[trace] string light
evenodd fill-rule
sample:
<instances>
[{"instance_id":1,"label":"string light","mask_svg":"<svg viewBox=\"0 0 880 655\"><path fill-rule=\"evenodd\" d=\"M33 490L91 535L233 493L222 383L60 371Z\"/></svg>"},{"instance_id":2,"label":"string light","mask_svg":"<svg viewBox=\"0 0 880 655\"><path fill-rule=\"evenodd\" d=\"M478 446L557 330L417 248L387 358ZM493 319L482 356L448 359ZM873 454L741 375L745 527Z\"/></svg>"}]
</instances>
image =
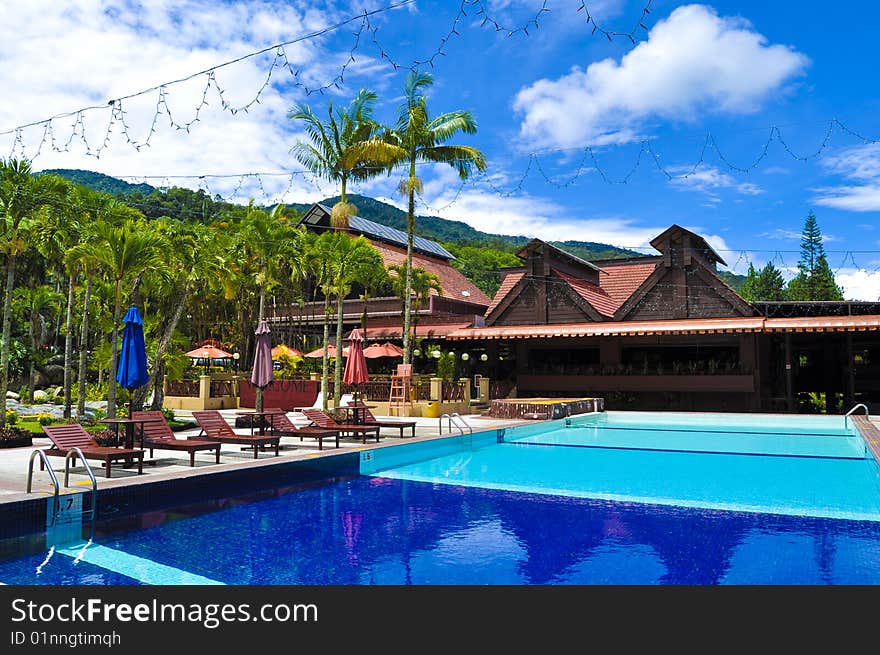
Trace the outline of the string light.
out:
<instances>
[{"instance_id":1,"label":"string light","mask_svg":"<svg viewBox=\"0 0 880 655\"><path fill-rule=\"evenodd\" d=\"M607 30L597 23L587 6L585 0L582 0L577 12L585 12L587 26L592 25L592 34L600 33L608 39L608 41L613 41L615 37L626 37L634 46L636 42L635 35L640 29L648 33L649 29L645 24L647 18L649 14L653 0L649 0L644 7L638 21L629 32L619 32Z\"/></svg>"}]
</instances>

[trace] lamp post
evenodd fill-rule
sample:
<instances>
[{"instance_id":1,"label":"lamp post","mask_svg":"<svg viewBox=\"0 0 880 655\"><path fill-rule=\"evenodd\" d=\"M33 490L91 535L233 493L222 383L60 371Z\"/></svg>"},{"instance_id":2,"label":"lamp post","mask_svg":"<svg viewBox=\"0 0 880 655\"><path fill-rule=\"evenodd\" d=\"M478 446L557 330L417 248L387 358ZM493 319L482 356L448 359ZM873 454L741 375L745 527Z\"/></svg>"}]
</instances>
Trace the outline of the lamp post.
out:
<instances>
[{"instance_id":1,"label":"lamp post","mask_svg":"<svg viewBox=\"0 0 880 655\"><path fill-rule=\"evenodd\" d=\"M235 373L236 372L237 373L239 369L239 365L240 353L236 352L232 355L234 362Z\"/></svg>"},{"instance_id":2,"label":"lamp post","mask_svg":"<svg viewBox=\"0 0 880 655\"><path fill-rule=\"evenodd\" d=\"M203 357L205 360L205 376L209 376L210 360L210 351L206 348L203 352Z\"/></svg>"}]
</instances>

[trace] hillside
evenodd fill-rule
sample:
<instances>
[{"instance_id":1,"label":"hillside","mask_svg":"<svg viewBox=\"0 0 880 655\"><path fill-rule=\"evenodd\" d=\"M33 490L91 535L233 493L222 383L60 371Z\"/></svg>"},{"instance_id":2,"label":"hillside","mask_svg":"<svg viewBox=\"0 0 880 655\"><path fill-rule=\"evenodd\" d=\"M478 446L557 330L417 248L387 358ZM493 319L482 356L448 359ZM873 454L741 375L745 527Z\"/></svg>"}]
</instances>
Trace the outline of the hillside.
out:
<instances>
[{"instance_id":1,"label":"hillside","mask_svg":"<svg viewBox=\"0 0 880 655\"><path fill-rule=\"evenodd\" d=\"M493 234L480 231L461 221L456 221L433 216L417 216L418 235L443 243L451 242L461 246L478 246L489 247L507 251L516 251L529 241L530 237ZM406 212L386 203L367 197L356 195L349 195L347 200L357 206L360 217L387 225L402 230L406 231ZM583 259L600 259L637 256L643 253L607 244L574 240L549 242ZM331 206L339 200L339 196L323 200L322 204ZM303 212L311 205L291 204L299 211Z\"/></svg>"},{"instance_id":2,"label":"hillside","mask_svg":"<svg viewBox=\"0 0 880 655\"><path fill-rule=\"evenodd\" d=\"M491 296L497 287L497 269L512 265L512 254L528 242L530 237L493 234L480 231L463 222L432 216L417 216L417 230L419 235L439 242L459 257L458 267ZM161 191L148 184L132 184L98 172L70 169L51 169L43 172L57 174L75 183L123 198L152 218L171 216L209 222L218 218L227 212L240 210L242 205L213 199L203 192L180 188ZM350 195L348 200L357 206L360 217L406 231L406 212L387 203L359 195ZM639 256L645 254L608 244L575 240L549 242L585 260L592 260ZM719 274L725 282L735 289L740 289L746 277L721 270ZM311 204L290 203L289 207L301 215ZM338 196L324 199L321 203L331 206L340 200ZM489 279L481 280L481 273L489 273ZM480 255L476 249L487 251Z\"/></svg>"},{"instance_id":3,"label":"hillside","mask_svg":"<svg viewBox=\"0 0 880 655\"><path fill-rule=\"evenodd\" d=\"M82 185L97 191L115 195L129 195L136 192L148 195L157 189L146 183L134 184L97 172L75 169L48 169L40 173L56 174L74 183Z\"/></svg>"}]
</instances>

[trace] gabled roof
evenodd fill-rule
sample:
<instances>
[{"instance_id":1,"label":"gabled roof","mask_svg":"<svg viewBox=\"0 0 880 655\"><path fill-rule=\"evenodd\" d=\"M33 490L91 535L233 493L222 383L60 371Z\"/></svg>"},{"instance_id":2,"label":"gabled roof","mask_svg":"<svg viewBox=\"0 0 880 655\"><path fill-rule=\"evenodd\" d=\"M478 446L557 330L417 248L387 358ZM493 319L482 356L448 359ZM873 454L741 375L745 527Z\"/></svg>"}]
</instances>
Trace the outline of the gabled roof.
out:
<instances>
[{"instance_id":1,"label":"gabled roof","mask_svg":"<svg viewBox=\"0 0 880 655\"><path fill-rule=\"evenodd\" d=\"M601 288L615 303L614 312L636 291L653 272L660 261L661 257L652 257L630 260L600 261L602 270L608 274L599 278Z\"/></svg>"},{"instance_id":2,"label":"gabled roof","mask_svg":"<svg viewBox=\"0 0 880 655\"><path fill-rule=\"evenodd\" d=\"M508 273L504 278L501 283L484 315L488 317L519 281L524 276L525 272L520 270Z\"/></svg>"},{"instance_id":3,"label":"gabled roof","mask_svg":"<svg viewBox=\"0 0 880 655\"><path fill-rule=\"evenodd\" d=\"M702 251L715 261L726 266L726 262L718 254L705 240L703 237L674 223L673 225L652 240L650 244L659 251L663 252L662 246L666 240L676 232L688 235L691 238L692 248Z\"/></svg>"},{"instance_id":4,"label":"gabled roof","mask_svg":"<svg viewBox=\"0 0 880 655\"><path fill-rule=\"evenodd\" d=\"M581 266L603 272L600 267L592 263L582 259L568 252L539 239L534 238L516 253L517 256L524 259L528 257L528 252L540 246L544 246L552 250L562 258Z\"/></svg>"},{"instance_id":5,"label":"gabled roof","mask_svg":"<svg viewBox=\"0 0 880 655\"><path fill-rule=\"evenodd\" d=\"M351 232L364 235L370 239L407 248L407 233L397 229L353 215L349 220L349 228ZM442 258L447 261L454 260L454 256L437 243L416 235L413 240L414 250L430 256ZM317 202L306 212L298 224L315 226L319 225L328 226L331 212L331 208Z\"/></svg>"},{"instance_id":6,"label":"gabled roof","mask_svg":"<svg viewBox=\"0 0 880 655\"><path fill-rule=\"evenodd\" d=\"M456 269L447 261L419 253L414 251L412 265L434 274L440 279L442 290L441 297L448 298L470 303L484 307L489 305L491 301L488 296ZM377 241L370 238L372 245L378 250L386 267L393 264L398 265L406 262L406 252L405 245L401 247ZM481 308L478 313L483 313Z\"/></svg>"},{"instance_id":7,"label":"gabled roof","mask_svg":"<svg viewBox=\"0 0 880 655\"><path fill-rule=\"evenodd\" d=\"M555 269L551 269L552 273L565 280L572 289L598 312L607 317L612 317L617 307L617 303L610 297L608 293L599 286L564 273Z\"/></svg>"}]
</instances>

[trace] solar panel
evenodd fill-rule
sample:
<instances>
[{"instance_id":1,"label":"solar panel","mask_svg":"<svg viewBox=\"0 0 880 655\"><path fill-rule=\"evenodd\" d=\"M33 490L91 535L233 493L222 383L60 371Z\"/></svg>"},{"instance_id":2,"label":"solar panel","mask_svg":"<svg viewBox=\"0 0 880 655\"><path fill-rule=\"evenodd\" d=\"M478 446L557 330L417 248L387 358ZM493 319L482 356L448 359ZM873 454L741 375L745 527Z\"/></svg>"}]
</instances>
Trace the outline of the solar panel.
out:
<instances>
[{"instance_id":1,"label":"solar panel","mask_svg":"<svg viewBox=\"0 0 880 655\"><path fill-rule=\"evenodd\" d=\"M349 218L349 225L351 229L362 234L405 247L407 246L407 233L403 231L366 219L356 216ZM424 253L450 260L456 259L453 255L437 243L419 236L414 236L413 243L414 249ZM329 215L332 209L318 203L318 206ZM312 216L307 221L311 223L317 222Z\"/></svg>"}]
</instances>

